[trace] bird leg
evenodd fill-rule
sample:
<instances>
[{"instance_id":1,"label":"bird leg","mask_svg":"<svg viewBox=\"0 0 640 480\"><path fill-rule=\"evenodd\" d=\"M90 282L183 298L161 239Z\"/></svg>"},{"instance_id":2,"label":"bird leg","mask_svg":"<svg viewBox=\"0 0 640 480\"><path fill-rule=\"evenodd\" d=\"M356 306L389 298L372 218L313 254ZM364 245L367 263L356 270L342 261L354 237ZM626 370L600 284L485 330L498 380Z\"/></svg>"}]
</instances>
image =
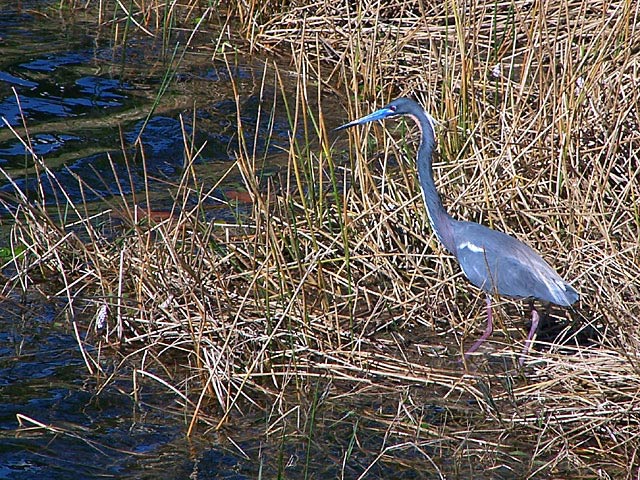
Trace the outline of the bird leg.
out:
<instances>
[{"instance_id":1,"label":"bird leg","mask_svg":"<svg viewBox=\"0 0 640 480\"><path fill-rule=\"evenodd\" d=\"M488 294L486 298L487 310L487 324L484 332L480 338L466 351L464 355L465 359L467 359L468 355L476 351L485 340L492 334L493 328L492 310L491 303L491 298Z\"/></svg>"},{"instance_id":2,"label":"bird leg","mask_svg":"<svg viewBox=\"0 0 640 480\"><path fill-rule=\"evenodd\" d=\"M524 364L525 358L528 353L538 326L539 320L539 315L536 309L532 305L531 314L531 325L525 345L520 358L519 363L521 368Z\"/></svg>"}]
</instances>

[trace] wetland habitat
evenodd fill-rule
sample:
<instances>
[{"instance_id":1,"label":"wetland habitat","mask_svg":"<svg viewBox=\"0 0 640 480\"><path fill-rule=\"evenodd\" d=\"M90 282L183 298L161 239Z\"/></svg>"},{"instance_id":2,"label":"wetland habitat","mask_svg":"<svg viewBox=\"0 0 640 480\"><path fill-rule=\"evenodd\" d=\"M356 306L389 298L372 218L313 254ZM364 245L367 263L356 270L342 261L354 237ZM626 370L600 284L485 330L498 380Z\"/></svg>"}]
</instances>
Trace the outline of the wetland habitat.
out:
<instances>
[{"instance_id":1,"label":"wetland habitat","mask_svg":"<svg viewBox=\"0 0 640 480\"><path fill-rule=\"evenodd\" d=\"M636 479L640 473L640 373L640 261L639 104L640 38L637 2L419 2L220 2L0 1L0 259L2 263L0 389L2 396L0 478L231 478ZM582 295L574 308L551 308L521 369L517 361L529 326L528 303L495 298L495 333L465 365L460 355L477 338L485 321L484 294L466 281L454 259L437 242L425 212L413 162L418 134L412 123L399 120L341 133L332 129L384 105L397 96L415 97L437 120L436 183L450 214L510 233L538 250Z\"/></svg>"}]
</instances>

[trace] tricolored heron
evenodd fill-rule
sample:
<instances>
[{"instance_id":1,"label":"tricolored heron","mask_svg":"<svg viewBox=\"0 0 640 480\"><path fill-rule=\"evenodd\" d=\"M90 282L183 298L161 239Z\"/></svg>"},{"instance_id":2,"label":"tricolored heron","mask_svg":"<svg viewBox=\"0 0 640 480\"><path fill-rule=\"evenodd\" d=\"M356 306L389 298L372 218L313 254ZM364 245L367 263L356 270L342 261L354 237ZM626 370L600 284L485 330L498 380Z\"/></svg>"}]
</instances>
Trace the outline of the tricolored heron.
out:
<instances>
[{"instance_id":1,"label":"tricolored heron","mask_svg":"<svg viewBox=\"0 0 640 480\"><path fill-rule=\"evenodd\" d=\"M405 115L411 117L419 127L421 135L416 161L419 179L430 223L436 236L446 249L455 256L469 281L487 293L487 322L484 334L465 352L465 358L480 347L493 331L491 295L496 294L514 298L538 300L546 304L552 303L562 306L570 306L578 300L579 295L571 285L559 276L553 268L526 244L506 234L473 222L455 220L449 215L443 206L435 185L432 168L432 156L435 145L434 120L417 102L408 98L398 98L383 108L337 128L339 130L378 120ZM522 365L538 326L539 316L532 302L531 313L531 326L520 361Z\"/></svg>"}]
</instances>

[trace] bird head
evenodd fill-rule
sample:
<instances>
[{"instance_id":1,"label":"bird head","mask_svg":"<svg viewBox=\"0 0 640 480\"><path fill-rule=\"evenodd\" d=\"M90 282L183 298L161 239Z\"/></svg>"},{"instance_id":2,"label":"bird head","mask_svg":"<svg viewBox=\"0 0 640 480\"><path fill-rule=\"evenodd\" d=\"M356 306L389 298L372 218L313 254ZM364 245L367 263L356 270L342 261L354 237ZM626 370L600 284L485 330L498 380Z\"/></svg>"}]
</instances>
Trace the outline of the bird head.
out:
<instances>
[{"instance_id":1,"label":"bird head","mask_svg":"<svg viewBox=\"0 0 640 480\"><path fill-rule=\"evenodd\" d=\"M426 114L419 104L413 100L408 98L398 98L384 107L365 116L347 123L335 129L336 131L378 120L404 115L408 115L417 116L418 112Z\"/></svg>"}]
</instances>

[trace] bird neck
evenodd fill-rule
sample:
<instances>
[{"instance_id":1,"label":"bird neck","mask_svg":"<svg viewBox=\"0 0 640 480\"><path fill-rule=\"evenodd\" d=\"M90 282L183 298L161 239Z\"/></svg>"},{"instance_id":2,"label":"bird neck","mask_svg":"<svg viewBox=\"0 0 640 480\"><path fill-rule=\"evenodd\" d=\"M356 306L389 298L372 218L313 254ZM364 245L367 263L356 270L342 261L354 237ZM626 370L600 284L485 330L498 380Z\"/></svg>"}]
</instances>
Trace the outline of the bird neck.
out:
<instances>
[{"instance_id":1,"label":"bird neck","mask_svg":"<svg viewBox=\"0 0 640 480\"><path fill-rule=\"evenodd\" d=\"M437 191L433 176L432 161L435 144L435 138L434 127L427 113L423 111L422 115L413 117L421 131L421 140L417 155L417 167L419 179L423 192L427 212L431 226L438 239L445 247L450 252L455 255L456 249L452 227L454 220L447 212L443 206L441 199Z\"/></svg>"}]
</instances>

